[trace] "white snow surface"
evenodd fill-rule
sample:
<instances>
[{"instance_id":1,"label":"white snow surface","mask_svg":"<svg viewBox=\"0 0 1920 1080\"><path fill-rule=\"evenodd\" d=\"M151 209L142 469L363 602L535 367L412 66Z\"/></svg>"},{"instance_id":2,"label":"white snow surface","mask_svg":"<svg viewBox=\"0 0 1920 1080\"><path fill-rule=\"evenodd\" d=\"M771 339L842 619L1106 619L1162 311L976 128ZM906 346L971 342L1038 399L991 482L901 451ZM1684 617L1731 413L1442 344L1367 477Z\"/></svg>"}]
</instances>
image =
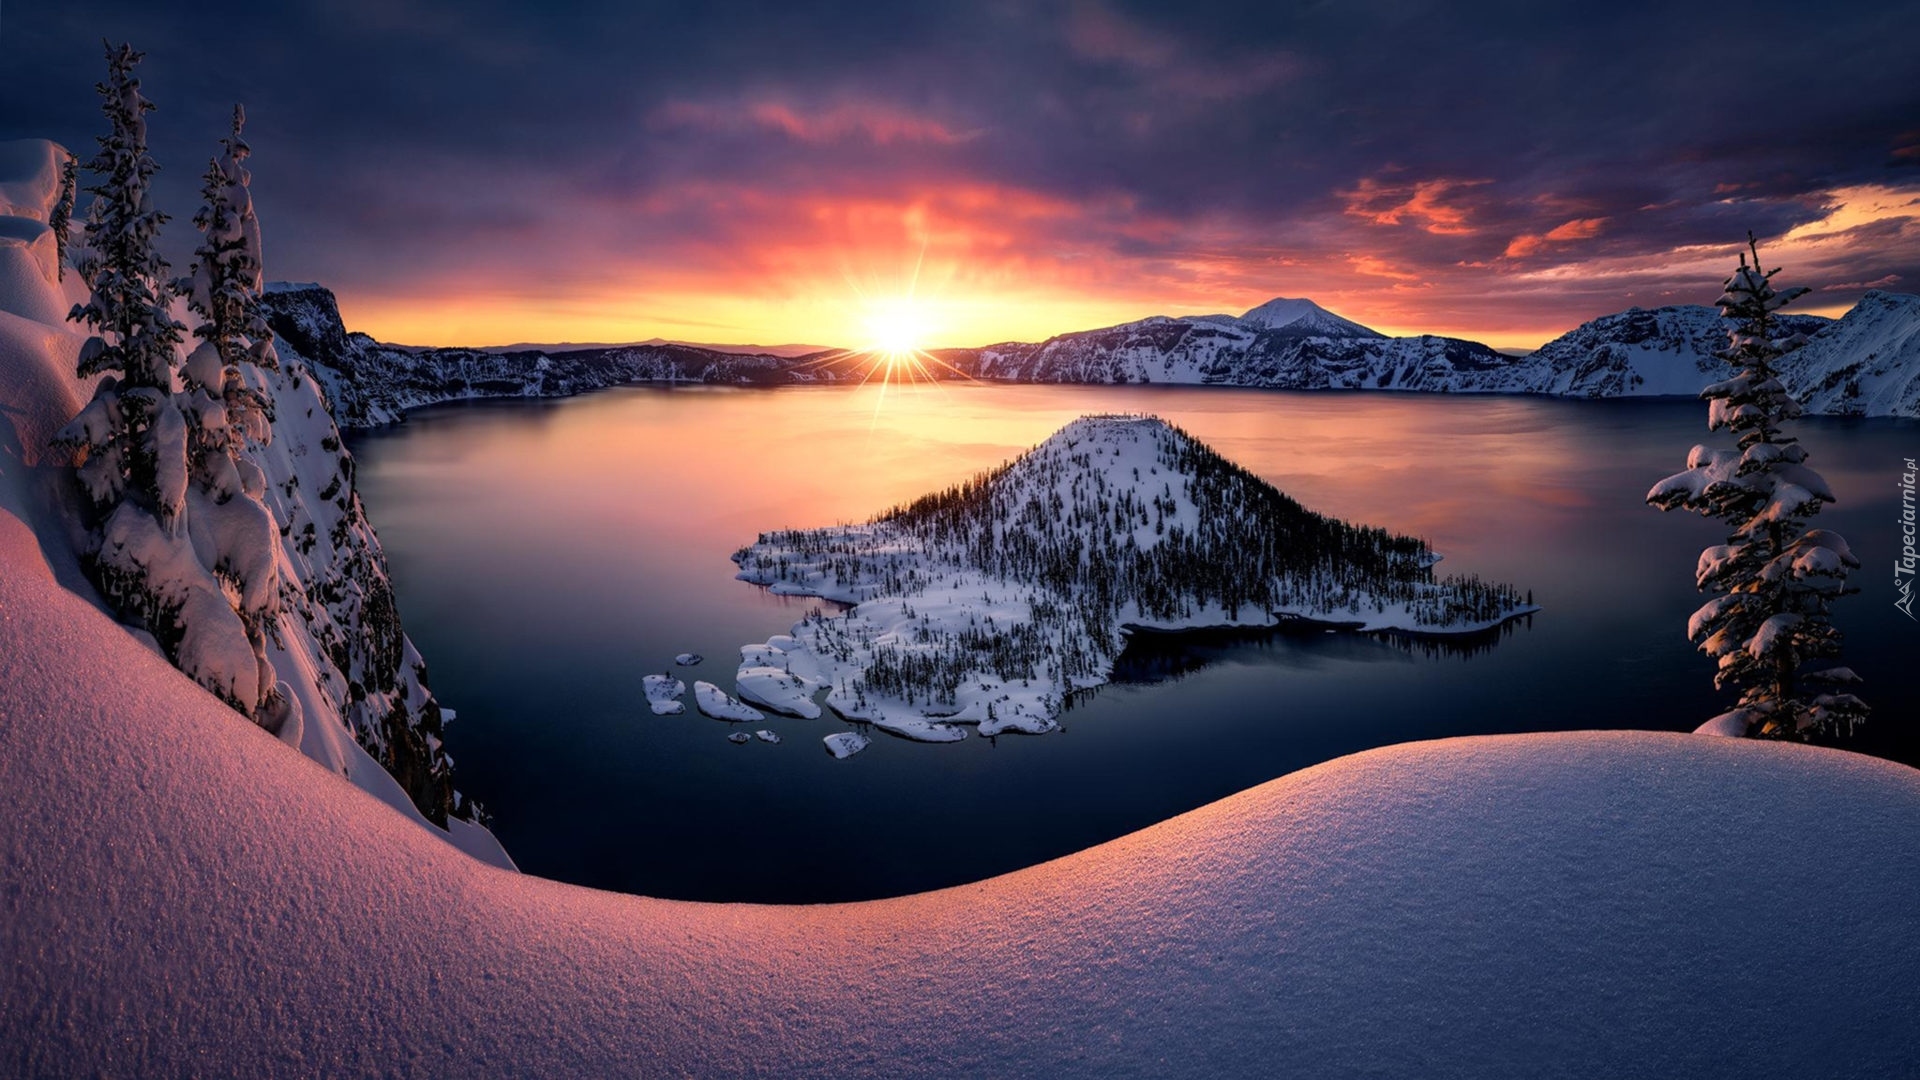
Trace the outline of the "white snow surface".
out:
<instances>
[{"instance_id":1,"label":"white snow surface","mask_svg":"<svg viewBox=\"0 0 1920 1080\"><path fill-rule=\"evenodd\" d=\"M676 715L684 712L686 706L680 699L686 690L685 682L668 674L650 674L643 677L643 689L652 712L656 715Z\"/></svg>"},{"instance_id":2,"label":"white snow surface","mask_svg":"<svg viewBox=\"0 0 1920 1080\"><path fill-rule=\"evenodd\" d=\"M700 712L714 719L730 722L757 721L765 719L764 714L734 698L713 683L697 680L694 685L695 699Z\"/></svg>"},{"instance_id":3,"label":"white snow surface","mask_svg":"<svg viewBox=\"0 0 1920 1080\"><path fill-rule=\"evenodd\" d=\"M670 902L598 892L499 871L464 856L233 714L57 582L19 518L0 511L0 961L0 1058L14 1075L655 1075L1147 1077L1243 1075L1481 1077L1902 1075L1920 1055L1920 920L1910 900L1920 885L1920 773L1879 760L1807 747L1657 733L1586 733L1451 740L1376 750L1296 773L1091 850L978 884L872 903L788 907Z\"/></svg>"},{"instance_id":4,"label":"white snow surface","mask_svg":"<svg viewBox=\"0 0 1920 1080\"><path fill-rule=\"evenodd\" d=\"M814 694L827 685L823 667L815 662L813 655L803 649L788 652L797 642L783 634L762 645L749 645L742 648L742 661L736 673L736 691L740 699L779 713L811 719L821 716L821 709L812 699Z\"/></svg>"},{"instance_id":5,"label":"white snow surface","mask_svg":"<svg viewBox=\"0 0 1920 1080\"><path fill-rule=\"evenodd\" d=\"M824 746L834 758L843 760L865 750L870 744L870 739L855 732L836 732L823 737Z\"/></svg>"}]
</instances>

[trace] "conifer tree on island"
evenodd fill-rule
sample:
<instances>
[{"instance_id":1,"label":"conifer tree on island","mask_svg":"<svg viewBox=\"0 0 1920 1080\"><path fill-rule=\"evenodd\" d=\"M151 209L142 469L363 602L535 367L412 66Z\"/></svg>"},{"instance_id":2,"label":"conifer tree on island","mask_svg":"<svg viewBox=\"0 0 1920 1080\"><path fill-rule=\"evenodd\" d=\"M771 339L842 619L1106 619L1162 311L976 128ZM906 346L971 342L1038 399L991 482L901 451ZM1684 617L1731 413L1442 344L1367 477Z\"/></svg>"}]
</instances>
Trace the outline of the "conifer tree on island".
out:
<instances>
[{"instance_id":1,"label":"conifer tree on island","mask_svg":"<svg viewBox=\"0 0 1920 1080\"><path fill-rule=\"evenodd\" d=\"M176 288L154 243L166 216L153 207L149 184L158 167L147 152L145 115L151 108L133 71L143 57L129 46L107 46L108 80L97 85L111 129L87 168L97 176L86 224L87 251L76 266L91 294L68 315L95 331L79 351L78 375L101 376L91 401L54 441L79 453L78 476L95 513L88 560L103 594L123 618L147 629L180 670L266 727L278 728L280 701L265 650L265 631L279 610L278 530L259 496L265 485L261 470L240 452L240 439L265 435L266 387L226 357L265 361L272 350L267 337L250 338L245 304L232 295L243 281L259 282L257 231L248 232L242 142L230 140L222 185L209 187L208 234L193 280L192 305L208 320L182 388L177 378L184 328L169 315Z\"/></svg>"},{"instance_id":2,"label":"conifer tree on island","mask_svg":"<svg viewBox=\"0 0 1920 1080\"><path fill-rule=\"evenodd\" d=\"M1737 707L1708 722L1708 729L1730 734L1803 739L1849 729L1868 713L1864 702L1837 687L1859 679L1844 666L1806 671L1807 663L1838 655L1842 636L1828 618L1832 601L1848 592L1847 573L1860 565L1841 535L1806 525L1834 495L1821 475L1805 465L1807 451L1781 427L1802 413L1777 376L1776 361L1805 341L1802 334L1778 339L1775 312L1809 290L1799 287L1778 291L1770 284L1777 269L1763 271L1753 236L1716 305L1733 324L1725 356L1736 373L1701 392L1709 404L1709 429L1729 429L1737 438L1735 450L1693 447L1684 471L1662 480L1648 492L1647 501L1663 510L1683 508L1724 521L1730 527L1726 542L1703 550L1696 568L1696 585L1713 596L1690 617L1687 636L1717 662L1716 687L1741 689Z\"/></svg>"}]
</instances>

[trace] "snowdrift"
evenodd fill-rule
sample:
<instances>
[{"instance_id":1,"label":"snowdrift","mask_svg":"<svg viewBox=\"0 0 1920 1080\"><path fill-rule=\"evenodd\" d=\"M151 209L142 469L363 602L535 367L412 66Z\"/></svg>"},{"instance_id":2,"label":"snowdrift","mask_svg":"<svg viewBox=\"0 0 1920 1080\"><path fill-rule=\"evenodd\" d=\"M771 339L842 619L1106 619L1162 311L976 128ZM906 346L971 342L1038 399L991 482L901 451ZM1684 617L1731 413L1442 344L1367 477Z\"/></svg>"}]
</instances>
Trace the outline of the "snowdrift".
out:
<instances>
[{"instance_id":1,"label":"snowdrift","mask_svg":"<svg viewBox=\"0 0 1920 1080\"><path fill-rule=\"evenodd\" d=\"M1471 1076L1600 1075L1897 1075L1920 1054L1920 920L1910 900L1920 882L1920 773L1884 761L1801 747L1644 732L1460 739L1379 750L1301 772L1084 853L971 886L875 903L797 908L677 903L601 893L507 873L469 858L231 712L54 580L20 520L0 513L0 952L0 1071L22 1074L431 1075L1144 1075Z\"/></svg>"}]
</instances>

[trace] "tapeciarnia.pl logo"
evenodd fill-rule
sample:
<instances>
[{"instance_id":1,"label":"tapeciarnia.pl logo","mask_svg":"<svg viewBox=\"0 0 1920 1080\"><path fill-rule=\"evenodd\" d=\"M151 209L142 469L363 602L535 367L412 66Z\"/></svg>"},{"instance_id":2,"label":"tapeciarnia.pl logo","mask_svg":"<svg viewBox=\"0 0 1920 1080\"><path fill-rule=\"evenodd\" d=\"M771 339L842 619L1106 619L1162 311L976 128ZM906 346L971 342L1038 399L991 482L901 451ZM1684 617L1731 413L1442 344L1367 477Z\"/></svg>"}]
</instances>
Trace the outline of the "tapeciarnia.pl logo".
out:
<instances>
[{"instance_id":1,"label":"tapeciarnia.pl logo","mask_svg":"<svg viewBox=\"0 0 1920 1080\"><path fill-rule=\"evenodd\" d=\"M1895 562L1895 606L1910 618L1917 620L1913 608L1916 565L1920 558L1916 551L1916 506L1915 501L1916 475L1920 473L1914 458L1906 458L1899 482L1901 494L1901 512L1899 521L1901 533L1900 553Z\"/></svg>"}]
</instances>

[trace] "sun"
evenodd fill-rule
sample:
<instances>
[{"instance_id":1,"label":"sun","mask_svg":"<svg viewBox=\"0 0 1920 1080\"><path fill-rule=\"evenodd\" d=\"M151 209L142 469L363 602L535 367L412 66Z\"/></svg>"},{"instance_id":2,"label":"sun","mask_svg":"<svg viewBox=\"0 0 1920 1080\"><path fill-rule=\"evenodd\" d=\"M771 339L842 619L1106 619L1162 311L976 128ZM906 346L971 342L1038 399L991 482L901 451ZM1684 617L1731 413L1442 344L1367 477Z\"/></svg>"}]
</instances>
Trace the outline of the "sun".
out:
<instances>
[{"instance_id":1,"label":"sun","mask_svg":"<svg viewBox=\"0 0 1920 1080\"><path fill-rule=\"evenodd\" d=\"M910 299L901 298L874 304L866 314L865 321L868 343L867 350L890 358L911 356L924 351L931 327L931 321L925 308Z\"/></svg>"}]
</instances>

